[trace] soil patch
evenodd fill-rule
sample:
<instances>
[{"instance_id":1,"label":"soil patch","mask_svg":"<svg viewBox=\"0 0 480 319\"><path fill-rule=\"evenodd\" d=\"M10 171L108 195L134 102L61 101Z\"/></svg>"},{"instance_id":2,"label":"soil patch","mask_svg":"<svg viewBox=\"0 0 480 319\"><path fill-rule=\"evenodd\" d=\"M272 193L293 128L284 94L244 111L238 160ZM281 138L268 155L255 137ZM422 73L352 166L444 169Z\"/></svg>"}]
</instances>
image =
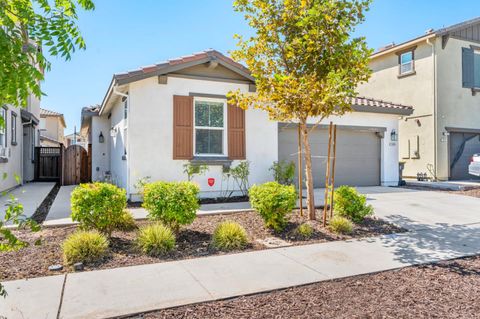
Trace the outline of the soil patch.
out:
<instances>
[{"instance_id":1,"label":"soil patch","mask_svg":"<svg viewBox=\"0 0 480 319\"><path fill-rule=\"evenodd\" d=\"M397 270L324 282L267 293L235 298L228 300L204 303L155 312L133 317L149 319L170 318L318 318L478 318L480 311L480 256L406 268Z\"/></svg>"},{"instance_id":2,"label":"soil patch","mask_svg":"<svg viewBox=\"0 0 480 319\"><path fill-rule=\"evenodd\" d=\"M302 245L314 243L365 237L402 232L405 230L374 217L366 218L363 223L355 225L353 233L349 235L337 235L322 227L320 221L308 221L314 228L313 236L309 239L299 238L295 233L296 227L306 221L306 217L301 217L295 210L285 230L281 233L275 233L263 227L263 221L256 212L244 212L231 214L200 216L190 225L183 228L177 236L177 246L174 252L162 257L150 257L140 252L135 243L136 232L113 232L110 244L110 253L99 263L86 265L85 270L91 270L111 268L193 258L217 254L226 254L216 250L210 245L212 233L217 225L222 221L229 220L237 222L245 228L248 234L250 243L246 250L257 250L267 248L256 240L272 237L276 237L284 240L293 245ZM16 230L15 235L31 244L22 250L0 254L0 280L9 280L59 274L59 273L72 271L71 267L66 267L60 272L54 272L48 271L48 266L56 264L63 264L61 248L60 246L67 236L76 230L77 226L45 228L39 232L33 233L24 230ZM35 247L34 242L39 238L43 239L41 245ZM138 221L138 226L147 225L150 221ZM319 210L316 216L322 216Z\"/></svg>"}]
</instances>

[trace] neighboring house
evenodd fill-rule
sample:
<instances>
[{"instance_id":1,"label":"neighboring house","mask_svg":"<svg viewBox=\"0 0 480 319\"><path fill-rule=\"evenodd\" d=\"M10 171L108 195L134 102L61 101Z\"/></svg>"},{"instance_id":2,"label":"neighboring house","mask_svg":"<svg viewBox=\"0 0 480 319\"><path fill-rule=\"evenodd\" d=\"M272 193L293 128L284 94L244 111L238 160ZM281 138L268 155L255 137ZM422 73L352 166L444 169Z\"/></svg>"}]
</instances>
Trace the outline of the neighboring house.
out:
<instances>
[{"instance_id":1,"label":"neighboring house","mask_svg":"<svg viewBox=\"0 0 480 319\"><path fill-rule=\"evenodd\" d=\"M70 134L65 136L64 139L65 143L65 147L67 147L71 145L80 145L86 149L88 152L88 144L86 138L75 132L75 133Z\"/></svg>"},{"instance_id":2,"label":"neighboring house","mask_svg":"<svg viewBox=\"0 0 480 319\"><path fill-rule=\"evenodd\" d=\"M254 79L246 68L213 49L196 54L141 68L127 73L115 74L101 105L82 109L82 133L92 145L92 179L97 180L109 179L127 190L130 199L139 191L134 187L138 179L148 176L153 180L179 181L186 180L183 165L188 163L209 165L209 171L203 176L199 176L194 179L200 186L203 196L217 196L222 189L226 190L228 181L221 178L224 168L237 166L239 161L246 160L250 162L249 184L272 180L272 173L269 169L275 160L297 161L297 125L270 121L266 112L256 109L243 110L227 103L226 95L230 91L255 92ZM364 98L359 98L352 101L354 112L341 117L335 117L324 120L311 134L315 187L324 187L327 132L326 125L331 121L338 124L338 136L336 178L337 185L398 185L398 149L396 140L399 116L409 116L413 111L411 107ZM231 180L228 188L232 189L236 187ZM212 177L216 182L210 187Z\"/></svg>"},{"instance_id":3,"label":"neighboring house","mask_svg":"<svg viewBox=\"0 0 480 319\"><path fill-rule=\"evenodd\" d=\"M413 115L401 116L399 125L400 161L405 161L404 176L416 177L418 173L426 173L441 180L458 180L475 178L468 174L468 167L472 154L480 152L480 17L449 27L434 31L430 30L422 36L400 44L387 46L372 55L370 65L374 73L369 81L358 88L360 94L380 99L391 100L404 104L416 106Z\"/></svg>"},{"instance_id":4,"label":"neighboring house","mask_svg":"<svg viewBox=\"0 0 480 319\"><path fill-rule=\"evenodd\" d=\"M0 131L0 174L2 177L0 180L0 191L4 191L12 188L22 183L28 182L34 180L34 170L35 146L39 146L39 131L38 127L40 115L40 100L32 94L28 99L27 108L22 108L6 105L0 108L0 114L4 119L4 126Z\"/></svg>"},{"instance_id":5,"label":"neighboring house","mask_svg":"<svg viewBox=\"0 0 480 319\"><path fill-rule=\"evenodd\" d=\"M57 147L64 143L64 130L66 126L63 114L53 111L40 108L40 142L41 146L46 146Z\"/></svg>"}]
</instances>

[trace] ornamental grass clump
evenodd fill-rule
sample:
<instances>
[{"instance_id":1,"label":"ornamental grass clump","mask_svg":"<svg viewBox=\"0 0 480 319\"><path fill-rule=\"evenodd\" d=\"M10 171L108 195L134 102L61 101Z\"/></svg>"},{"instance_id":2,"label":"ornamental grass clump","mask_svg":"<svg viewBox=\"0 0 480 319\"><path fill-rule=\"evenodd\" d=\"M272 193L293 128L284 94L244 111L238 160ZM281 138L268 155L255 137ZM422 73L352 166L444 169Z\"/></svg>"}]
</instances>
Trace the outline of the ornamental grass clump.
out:
<instances>
[{"instance_id":1,"label":"ornamental grass clump","mask_svg":"<svg viewBox=\"0 0 480 319\"><path fill-rule=\"evenodd\" d=\"M276 182L267 182L267 183L252 186L249 191L249 196L251 205L260 215L263 219L266 227L270 228L277 232L283 231L287 223L287 215L291 213L296 204L297 197L295 189L293 185L283 185Z\"/></svg>"},{"instance_id":2,"label":"ornamental grass clump","mask_svg":"<svg viewBox=\"0 0 480 319\"><path fill-rule=\"evenodd\" d=\"M347 218L339 216L335 216L330 219L329 224L328 226L331 231L338 234L348 234L352 233L353 229L353 225L351 221Z\"/></svg>"},{"instance_id":3,"label":"ornamental grass clump","mask_svg":"<svg viewBox=\"0 0 480 319\"><path fill-rule=\"evenodd\" d=\"M63 253L63 258L65 263L70 265L78 262L91 263L99 261L106 255L108 248L108 240L104 235L96 231L78 231L68 236L61 246Z\"/></svg>"},{"instance_id":4,"label":"ornamental grass clump","mask_svg":"<svg viewBox=\"0 0 480 319\"><path fill-rule=\"evenodd\" d=\"M171 251L175 248L176 241L175 236L171 229L164 225L160 223L156 223L151 225L145 226L140 228L137 239L137 243L142 252L151 256L159 256L164 255Z\"/></svg>"},{"instance_id":5,"label":"ornamental grass clump","mask_svg":"<svg viewBox=\"0 0 480 319\"><path fill-rule=\"evenodd\" d=\"M313 236L314 232L314 228L309 224L308 223L304 223L300 225L295 229L295 234L298 238L305 239L309 239Z\"/></svg>"},{"instance_id":6,"label":"ornamental grass clump","mask_svg":"<svg viewBox=\"0 0 480 319\"><path fill-rule=\"evenodd\" d=\"M215 248L219 250L226 251L237 250L245 248L248 243L248 238L247 234L245 230L242 226L237 223L230 221L226 221L219 224L216 228L213 234L212 240L212 244Z\"/></svg>"},{"instance_id":7,"label":"ornamental grass clump","mask_svg":"<svg viewBox=\"0 0 480 319\"><path fill-rule=\"evenodd\" d=\"M198 198L199 186L191 182L155 182L144 185L143 195L144 201L142 205L148 212L149 219L159 221L171 228L176 233L178 233L180 226L190 224L196 219L196 212L199 207Z\"/></svg>"},{"instance_id":8,"label":"ornamental grass clump","mask_svg":"<svg viewBox=\"0 0 480 319\"><path fill-rule=\"evenodd\" d=\"M73 221L79 222L82 229L93 229L110 236L112 232L116 228L116 224L122 219L127 202L126 195L126 191L114 185L107 183L101 183L97 182L95 183L81 184L74 189L71 195L71 206L72 212L71 217Z\"/></svg>"},{"instance_id":9,"label":"ornamental grass clump","mask_svg":"<svg viewBox=\"0 0 480 319\"><path fill-rule=\"evenodd\" d=\"M371 205L367 205L366 200L367 202L366 196L358 193L354 187L345 186L341 186L334 191L334 209L335 215L348 218L356 223L362 222L364 218L368 216L373 215L373 208Z\"/></svg>"}]
</instances>

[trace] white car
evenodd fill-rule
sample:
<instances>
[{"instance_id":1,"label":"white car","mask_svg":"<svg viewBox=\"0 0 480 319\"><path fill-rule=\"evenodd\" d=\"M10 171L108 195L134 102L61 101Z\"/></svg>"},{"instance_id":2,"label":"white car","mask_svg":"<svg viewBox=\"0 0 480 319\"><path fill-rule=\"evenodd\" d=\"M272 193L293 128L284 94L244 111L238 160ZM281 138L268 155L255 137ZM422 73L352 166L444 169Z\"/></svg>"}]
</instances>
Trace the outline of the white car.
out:
<instances>
[{"instance_id":1,"label":"white car","mask_svg":"<svg viewBox=\"0 0 480 319\"><path fill-rule=\"evenodd\" d=\"M470 175L479 176L480 178L480 154L474 154L471 159L471 161L469 165L469 173Z\"/></svg>"}]
</instances>

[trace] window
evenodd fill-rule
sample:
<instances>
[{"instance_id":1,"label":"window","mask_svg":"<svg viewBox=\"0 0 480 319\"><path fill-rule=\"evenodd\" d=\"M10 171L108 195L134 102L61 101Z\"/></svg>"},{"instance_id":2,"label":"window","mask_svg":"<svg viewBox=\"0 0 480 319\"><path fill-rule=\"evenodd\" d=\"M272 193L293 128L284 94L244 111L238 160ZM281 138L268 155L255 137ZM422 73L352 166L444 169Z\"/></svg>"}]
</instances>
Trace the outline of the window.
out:
<instances>
[{"instance_id":1,"label":"window","mask_svg":"<svg viewBox=\"0 0 480 319\"><path fill-rule=\"evenodd\" d=\"M474 71L474 87L476 88L480 88L480 52L479 50L475 50L474 53L474 59L473 63Z\"/></svg>"},{"instance_id":2,"label":"window","mask_svg":"<svg viewBox=\"0 0 480 319\"><path fill-rule=\"evenodd\" d=\"M0 127L0 148L3 148L7 146L6 131L7 133L7 110L3 107L1 107L0 110L0 116L2 119L2 124Z\"/></svg>"},{"instance_id":3,"label":"window","mask_svg":"<svg viewBox=\"0 0 480 319\"><path fill-rule=\"evenodd\" d=\"M401 54L400 55L399 59L400 65L400 75L408 74L414 72L414 55L413 50L411 51L405 52Z\"/></svg>"},{"instance_id":4,"label":"window","mask_svg":"<svg viewBox=\"0 0 480 319\"><path fill-rule=\"evenodd\" d=\"M194 135L195 155L226 155L225 134L226 112L225 107L226 103L224 100L214 99L200 99L194 101Z\"/></svg>"},{"instance_id":5,"label":"window","mask_svg":"<svg viewBox=\"0 0 480 319\"><path fill-rule=\"evenodd\" d=\"M13 145L17 145L17 116L16 114L12 112L11 115L11 144Z\"/></svg>"}]
</instances>

